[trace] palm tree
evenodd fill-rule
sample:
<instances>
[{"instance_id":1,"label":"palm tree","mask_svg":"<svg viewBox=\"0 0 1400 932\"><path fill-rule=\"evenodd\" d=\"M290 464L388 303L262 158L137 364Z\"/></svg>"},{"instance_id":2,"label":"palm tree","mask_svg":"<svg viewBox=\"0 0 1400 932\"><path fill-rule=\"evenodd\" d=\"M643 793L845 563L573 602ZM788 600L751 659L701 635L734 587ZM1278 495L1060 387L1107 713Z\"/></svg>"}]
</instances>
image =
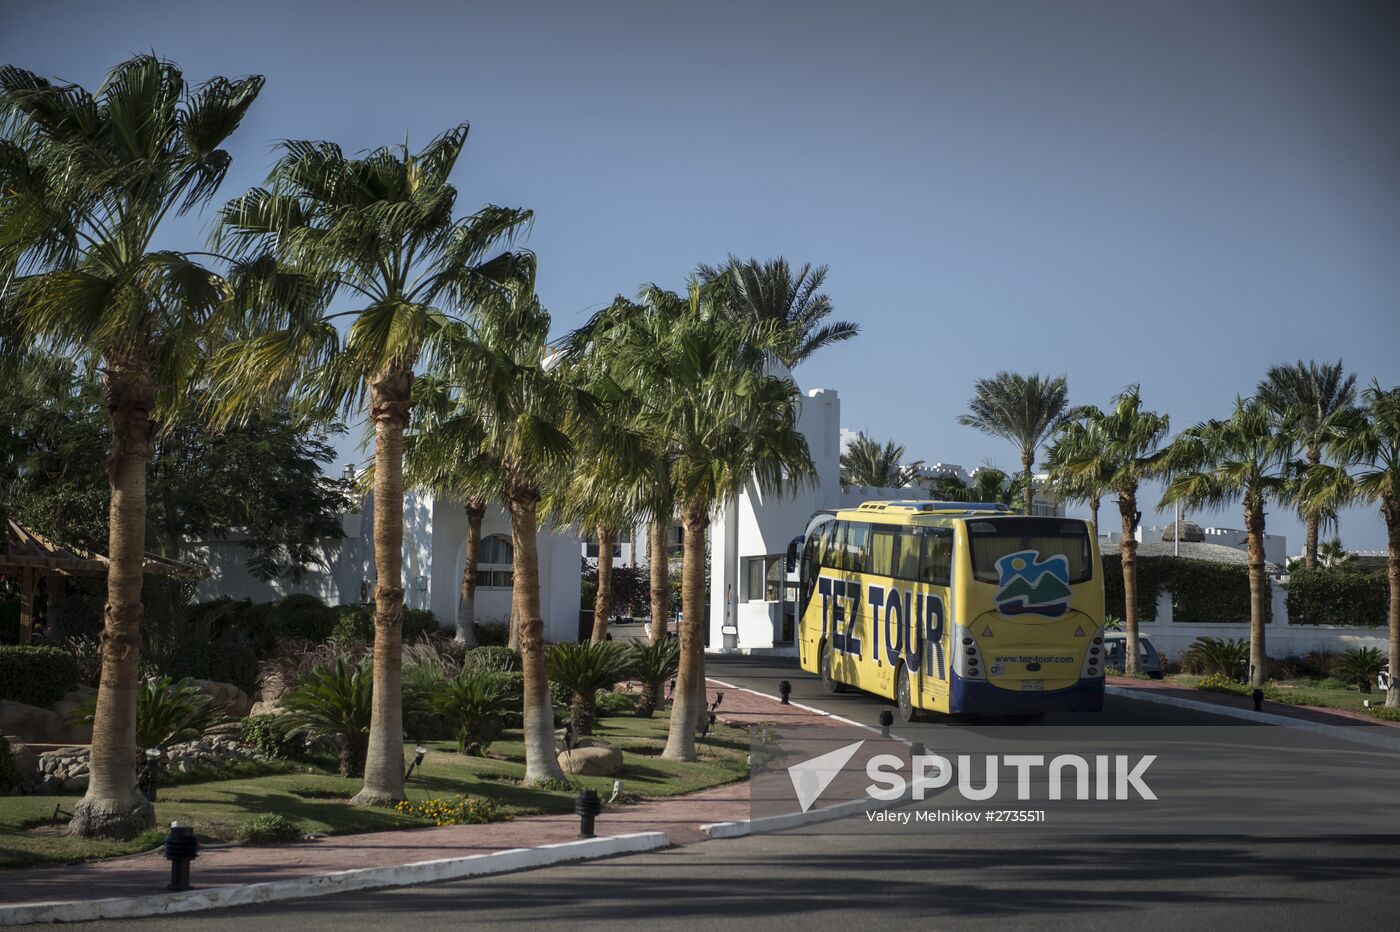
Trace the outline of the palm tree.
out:
<instances>
[{"instance_id":1,"label":"palm tree","mask_svg":"<svg viewBox=\"0 0 1400 932\"><path fill-rule=\"evenodd\" d=\"M137 753L135 737L146 520L146 475L155 433L193 380L201 356L228 322L219 311L229 294L225 281L195 260L200 254L150 248L167 218L203 205L216 193L232 160L221 146L237 127L263 86L262 77L216 78L191 89L176 65L142 54L114 68L95 94L75 85L56 85L26 70L0 67L0 271L0 328L22 341L94 360L104 374L111 424L109 554L102 665L87 793L75 807L70 829L77 834L130 837L154 824L153 808L135 788Z\"/></svg>"},{"instance_id":2,"label":"palm tree","mask_svg":"<svg viewBox=\"0 0 1400 932\"><path fill-rule=\"evenodd\" d=\"M1141 480L1155 470L1159 445L1169 430L1169 417L1142 409L1139 386L1133 384L1116 396L1112 409L1106 413L1090 408L1078 409L1079 420L1067 431L1065 448L1059 452L1059 469L1072 488L1091 489L1108 488L1117 493L1122 527L1120 550L1124 589L1125 673L1140 673L1139 622L1136 601L1136 531L1141 518L1136 498Z\"/></svg>"},{"instance_id":3,"label":"palm tree","mask_svg":"<svg viewBox=\"0 0 1400 932\"><path fill-rule=\"evenodd\" d=\"M980 379L975 384L973 397L969 402L969 413L959 417L958 422L1014 443L1020 452L1023 475L1023 509L1025 514L1030 515L1034 496L1032 469L1038 448L1062 421L1068 400L1066 377L1023 376L1019 374L1002 371L990 379Z\"/></svg>"},{"instance_id":4,"label":"palm tree","mask_svg":"<svg viewBox=\"0 0 1400 932\"><path fill-rule=\"evenodd\" d=\"M1374 381L1362 394L1360 410L1354 410L1334 419L1324 440L1327 452L1339 465L1320 464L1310 467L1302 491L1301 499L1315 507L1336 509L1346 504L1369 504L1378 506L1387 529L1388 549L1387 565L1389 589L1388 614L1390 671L1400 670L1400 387L1385 390ZM1400 688L1392 688L1387 692L1386 706L1400 707Z\"/></svg>"},{"instance_id":5,"label":"palm tree","mask_svg":"<svg viewBox=\"0 0 1400 932\"><path fill-rule=\"evenodd\" d=\"M760 321L773 325L784 334L782 344L774 346L773 355L789 369L793 369L823 347L852 338L859 334L859 326L851 321L824 322L835 310L830 298L820 291L828 271L826 266L813 267L807 263L794 271L783 257L765 261L755 259L743 260L731 255L721 266L699 265L696 274L705 283L722 282L725 286L724 299L734 311L751 314Z\"/></svg>"},{"instance_id":6,"label":"palm tree","mask_svg":"<svg viewBox=\"0 0 1400 932\"><path fill-rule=\"evenodd\" d=\"M216 370L228 390L223 416L258 405L270 390L293 389L304 402L329 411L350 412L366 401L375 439L374 487L375 619L373 715L363 787L353 801L384 806L403 798L401 648L404 590L402 559L403 509L403 437L410 420L415 365L433 360L464 326L457 314L487 297L508 277L534 265L530 257L498 249L523 229L532 215L526 210L489 206L464 219L454 215L457 191L448 180L467 138L468 126L462 123L413 154L405 145L378 149L350 159L332 142L287 141L265 187L253 189L223 208L217 241L239 251L246 273L236 284L266 332L241 341L220 357ZM330 312L336 297L350 301L349 309ZM336 320L351 319L343 337Z\"/></svg>"},{"instance_id":7,"label":"palm tree","mask_svg":"<svg viewBox=\"0 0 1400 932\"><path fill-rule=\"evenodd\" d=\"M554 753L553 713L549 698L541 609L537 542L540 507L551 487L564 484L575 461L576 437L592 422L597 407L590 395L576 387L561 354L547 347L550 318L534 294L532 277L521 277L507 289L478 303L474 336L453 345L449 358L444 359L440 375L451 387L457 410L479 420L481 456L494 465L478 476L496 476L511 516L514 584L513 599L524 683L523 708L527 783L563 778ZM423 433L434 433L436 421L424 421ZM492 490L477 486L473 491L482 496Z\"/></svg>"},{"instance_id":8,"label":"palm tree","mask_svg":"<svg viewBox=\"0 0 1400 932\"><path fill-rule=\"evenodd\" d=\"M1268 500L1287 501L1294 478L1291 440L1277 429L1277 423L1266 403L1256 398L1238 399L1230 419L1205 421L1183 432L1167 447L1156 466L1169 480L1160 508L1180 502L1192 507L1221 507L1236 501L1242 501L1247 538L1247 557L1251 596L1250 683L1261 689L1267 678L1267 655L1265 649L1265 608L1269 595L1264 556L1265 508Z\"/></svg>"},{"instance_id":9,"label":"palm tree","mask_svg":"<svg viewBox=\"0 0 1400 932\"><path fill-rule=\"evenodd\" d=\"M638 407L635 424L665 454L684 532L682 595L681 658L667 744L662 756L676 760L695 760L694 728L704 708L704 622L706 532L712 511L750 483L764 492L780 493L789 483L809 481L815 473L805 439L796 426L798 391L790 378L767 372L771 350L792 338L747 314L735 314L724 300L728 284L723 281L693 281L685 298L651 287L642 303L652 309L618 331L620 371L629 373Z\"/></svg>"},{"instance_id":10,"label":"palm tree","mask_svg":"<svg viewBox=\"0 0 1400 932\"><path fill-rule=\"evenodd\" d=\"M860 434L840 455L841 485L881 488L899 488L907 485L914 480L923 466L923 460L903 464L904 447L889 441L883 445Z\"/></svg>"},{"instance_id":11,"label":"palm tree","mask_svg":"<svg viewBox=\"0 0 1400 932\"><path fill-rule=\"evenodd\" d=\"M1047 464L1050 480L1050 490L1063 501L1087 504L1090 510L1090 524L1096 538L1099 533L1099 513L1102 496L1112 489L1108 470L1090 433L1090 424L1105 417L1104 413L1094 405L1077 407L1069 413L1056 431L1056 437L1047 454ZM1086 468L1088 458L1099 457L1099 469ZM1072 470L1066 467L1071 459L1081 464Z\"/></svg>"},{"instance_id":12,"label":"palm tree","mask_svg":"<svg viewBox=\"0 0 1400 932\"><path fill-rule=\"evenodd\" d=\"M1272 366L1259 384L1257 393L1292 437L1295 445L1303 450L1309 467L1320 464L1325 436L1332 421L1353 406L1356 394L1356 375L1345 373L1342 361L1321 364L1299 360L1294 364ZM1300 502L1300 513L1305 522L1304 564L1309 568L1317 567L1320 526L1336 524L1336 512L1320 512Z\"/></svg>"}]
</instances>

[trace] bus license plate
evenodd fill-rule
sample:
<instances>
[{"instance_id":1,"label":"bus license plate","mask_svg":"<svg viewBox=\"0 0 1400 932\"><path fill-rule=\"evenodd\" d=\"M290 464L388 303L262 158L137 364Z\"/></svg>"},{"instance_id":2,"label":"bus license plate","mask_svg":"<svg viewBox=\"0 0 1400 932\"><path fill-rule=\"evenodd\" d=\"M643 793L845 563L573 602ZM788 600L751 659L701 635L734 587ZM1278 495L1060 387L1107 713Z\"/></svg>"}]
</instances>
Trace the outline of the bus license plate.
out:
<instances>
[{"instance_id":1,"label":"bus license plate","mask_svg":"<svg viewBox=\"0 0 1400 932\"><path fill-rule=\"evenodd\" d=\"M1022 691L1043 691L1043 680L1022 680Z\"/></svg>"}]
</instances>

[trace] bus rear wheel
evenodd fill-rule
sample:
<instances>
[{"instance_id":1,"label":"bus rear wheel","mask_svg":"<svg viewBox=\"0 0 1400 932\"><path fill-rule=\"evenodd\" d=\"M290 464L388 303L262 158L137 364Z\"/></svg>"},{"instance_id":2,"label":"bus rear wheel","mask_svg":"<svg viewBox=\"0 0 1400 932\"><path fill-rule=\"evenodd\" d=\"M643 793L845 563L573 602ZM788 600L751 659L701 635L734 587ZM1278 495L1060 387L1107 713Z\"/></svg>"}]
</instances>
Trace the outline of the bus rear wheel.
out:
<instances>
[{"instance_id":1,"label":"bus rear wheel","mask_svg":"<svg viewBox=\"0 0 1400 932\"><path fill-rule=\"evenodd\" d=\"M900 720L905 723L909 723L919 720L919 711L913 702L914 691L911 674L908 666L901 664L896 677L896 702Z\"/></svg>"},{"instance_id":2,"label":"bus rear wheel","mask_svg":"<svg viewBox=\"0 0 1400 932\"><path fill-rule=\"evenodd\" d=\"M844 686L835 679L833 667L833 654L829 641L824 641L821 648L819 664L820 675L825 691L832 694L844 691Z\"/></svg>"}]
</instances>

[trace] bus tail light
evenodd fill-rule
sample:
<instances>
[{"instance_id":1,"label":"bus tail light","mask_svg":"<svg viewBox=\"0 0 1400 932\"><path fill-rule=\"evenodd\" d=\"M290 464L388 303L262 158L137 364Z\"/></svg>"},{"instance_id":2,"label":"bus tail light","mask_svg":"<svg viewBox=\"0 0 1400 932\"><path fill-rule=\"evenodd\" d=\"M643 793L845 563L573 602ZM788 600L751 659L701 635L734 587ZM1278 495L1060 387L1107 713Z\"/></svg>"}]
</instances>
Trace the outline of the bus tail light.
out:
<instances>
[{"instance_id":1,"label":"bus tail light","mask_svg":"<svg viewBox=\"0 0 1400 932\"><path fill-rule=\"evenodd\" d=\"M1104 658L1102 648L1104 629L1101 625L1094 633L1090 641L1090 647L1086 650L1084 660L1081 669L1081 678L1102 678L1104 674Z\"/></svg>"},{"instance_id":2,"label":"bus tail light","mask_svg":"<svg viewBox=\"0 0 1400 932\"><path fill-rule=\"evenodd\" d=\"M952 669L963 679L972 680L986 680L986 669L975 639L967 628L958 625L953 643Z\"/></svg>"}]
</instances>

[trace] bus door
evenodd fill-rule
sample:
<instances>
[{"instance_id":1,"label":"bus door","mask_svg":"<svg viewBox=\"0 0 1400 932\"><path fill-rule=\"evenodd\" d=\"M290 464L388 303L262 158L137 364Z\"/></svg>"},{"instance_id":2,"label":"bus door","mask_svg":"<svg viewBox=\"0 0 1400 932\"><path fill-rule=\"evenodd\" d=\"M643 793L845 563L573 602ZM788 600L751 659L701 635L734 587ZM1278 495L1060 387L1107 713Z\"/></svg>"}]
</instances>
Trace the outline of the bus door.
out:
<instances>
[{"instance_id":1,"label":"bus door","mask_svg":"<svg viewBox=\"0 0 1400 932\"><path fill-rule=\"evenodd\" d=\"M863 588L869 525L863 522L843 522L839 543L840 564L838 578L842 583L843 596L833 600L835 609L832 619L837 678L843 682L868 690L872 682L870 653L873 643L870 634L869 609Z\"/></svg>"},{"instance_id":2,"label":"bus door","mask_svg":"<svg viewBox=\"0 0 1400 932\"><path fill-rule=\"evenodd\" d=\"M919 694L922 707L936 711L948 711L950 670L949 634L953 621L951 574L954 537L952 527L911 528L915 535L906 558L906 567L917 560L916 581L913 617L917 621L919 665Z\"/></svg>"}]
</instances>

